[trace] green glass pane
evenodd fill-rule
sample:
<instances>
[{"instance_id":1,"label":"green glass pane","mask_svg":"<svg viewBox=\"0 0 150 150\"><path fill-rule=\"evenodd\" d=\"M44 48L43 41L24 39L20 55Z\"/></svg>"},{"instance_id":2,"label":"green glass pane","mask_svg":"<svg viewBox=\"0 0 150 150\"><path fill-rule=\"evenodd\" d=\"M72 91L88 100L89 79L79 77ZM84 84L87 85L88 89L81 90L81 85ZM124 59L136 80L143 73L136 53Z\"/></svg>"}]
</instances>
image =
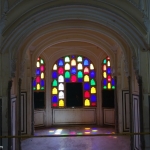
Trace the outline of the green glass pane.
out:
<instances>
[{"instance_id":1,"label":"green glass pane","mask_svg":"<svg viewBox=\"0 0 150 150\"><path fill-rule=\"evenodd\" d=\"M41 87L41 90L44 90L44 87Z\"/></svg>"},{"instance_id":2,"label":"green glass pane","mask_svg":"<svg viewBox=\"0 0 150 150\"><path fill-rule=\"evenodd\" d=\"M103 89L107 89L107 86L103 86Z\"/></svg>"},{"instance_id":3,"label":"green glass pane","mask_svg":"<svg viewBox=\"0 0 150 150\"><path fill-rule=\"evenodd\" d=\"M33 86L33 90L36 90L35 86L34 88Z\"/></svg>"},{"instance_id":4,"label":"green glass pane","mask_svg":"<svg viewBox=\"0 0 150 150\"><path fill-rule=\"evenodd\" d=\"M82 57L80 55L77 59L77 62L82 62Z\"/></svg>"},{"instance_id":5,"label":"green glass pane","mask_svg":"<svg viewBox=\"0 0 150 150\"><path fill-rule=\"evenodd\" d=\"M42 58L40 61L41 64L44 64L44 62Z\"/></svg>"},{"instance_id":6,"label":"green glass pane","mask_svg":"<svg viewBox=\"0 0 150 150\"><path fill-rule=\"evenodd\" d=\"M67 71L65 73L65 78L70 78L70 73L71 72Z\"/></svg>"},{"instance_id":7,"label":"green glass pane","mask_svg":"<svg viewBox=\"0 0 150 150\"><path fill-rule=\"evenodd\" d=\"M58 84L56 80L54 80L52 84L52 86L57 86Z\"/></svg>"},{"instance_id":8,"label":"green glass pane","mask_svg":"<svg viewBox=\"0 0 150 150\"><path fill-rule=\"evenodd\" d=\"M106 64L107 60L105 59L104 58L103 63Z\"/></svg>"},{"instance_id":9,"label":"green glass pane","mask_svg":"<svg viewBox=\"0 0 150 150\"><path fill-rule=\"evenodd\" d=\"M78 73L78 78L83 78L83 74L80 70Z\"/></svg>"},{"instance_id":10,"label":"green glass pane","mask_svg":"<svg viewBox=\"0 0 150 150\"><path fill-rule=\"evenodd\" d=\"M65 62L70 62L70 58L68 56L66 57L65 58Z\"/></svg>"},{"instance_id":11,"label":"green glass pane","mask_svg":"<svg viewBox=\"0 0 150 150\"><path fill-rule=\"evenodd\" d=\"M91 85L96 85L95 81L94 80L93 78L90 82Z\"/></svg>"},{"instance_id":12,"label":"green glass pane","mask_svg":"<svg viewBox=\"0 0 150 150\"><path fill-rule=\"evenodd\" d=\"M115 86L112 86L112 89L115 89Z\"/></svg>"}]
</instances>

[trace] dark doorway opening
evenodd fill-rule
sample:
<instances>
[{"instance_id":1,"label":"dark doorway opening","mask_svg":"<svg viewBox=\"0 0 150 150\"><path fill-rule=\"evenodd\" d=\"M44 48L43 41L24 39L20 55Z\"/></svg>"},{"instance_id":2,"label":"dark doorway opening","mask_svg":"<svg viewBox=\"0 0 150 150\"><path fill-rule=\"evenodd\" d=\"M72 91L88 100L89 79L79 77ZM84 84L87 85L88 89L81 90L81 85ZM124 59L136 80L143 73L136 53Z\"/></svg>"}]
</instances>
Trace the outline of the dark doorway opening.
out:
<instances>
[{"instance_id":1,"label":"dark doorway opening","mask_svg":"<svg viewBox=\"0 0 150 150\"><path fill-rule=\"evenodd\" d=\"M83 88L82 83L66 83L66 106L69 107L82 107L83 105Z\"/></svg>"}]
</instances>

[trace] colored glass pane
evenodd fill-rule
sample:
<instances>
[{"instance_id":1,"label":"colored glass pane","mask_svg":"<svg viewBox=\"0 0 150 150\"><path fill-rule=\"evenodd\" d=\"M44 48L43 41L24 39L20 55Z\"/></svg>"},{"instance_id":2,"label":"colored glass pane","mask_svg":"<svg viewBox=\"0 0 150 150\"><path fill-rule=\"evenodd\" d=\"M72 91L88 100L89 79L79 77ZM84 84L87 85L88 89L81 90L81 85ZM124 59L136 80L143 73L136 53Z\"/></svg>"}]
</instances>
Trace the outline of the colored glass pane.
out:
<instances>
[{"instance_id":1,"label":"colored glass pane","mask_svg":"<svg viewBox=\"0 0 150 150\"><path fill-rule=\"evenodd\" d=\"M73 60L71 60L71 66L76 66L76 62L73 58Z\"/></svg>"},{"instance_id":2,"label":"colored glass pane","mask_svg":"<svg viewBox=\"0 0 150 150\"><path fill-rule=\"evenodd\" d=\"M63 66L64 64L63 60L61 58L58 62L58 66Z\"/></svg>"},{"instance_id":3,"label":"colored glass pane","mask_svg":"<svg viewBox=\"0 0 150 150\"><path fill-rule=\"evenodd\" d=\"M72 75L71 78L71 82L76 82L77 80L76 76L74 75Z\"/></svg>"},{"instance_id":4,"label":"colored glass pane","mask_svg":"<svg viewBox=\"0 0 150 150\"><path fill-rule=\"evenodd\" d=\"M53 88L52 90L52 94L57 94L58 92L56 88Z\"/></svg>"},{"instance_id":5,"label":"colored glass pane","mask_svg":"<svg viewBox=\"0 0 150 150\"><path fill-rule=\"evenodd\" d=\"M111 82L112 86L115 86L115 81L113 77Z\"/></svg>"},{"instance_id":6,"label":"colored glass pane","mask_svg":"<svg viewBox=\"0 0 150 150\"><path fill-rule=\"evenodd\" d=\"M64 69L62 67L58 69L58 72L59 74L63 74L64 73Z\"/></svg>"},{"instance_id":7,"label":"colored glass pane","mask_svg":"<svg viewBox=\"0 0 150 150\"><path fill-rule=\"evenodd\" d=\"M36 84L36 80L33 81L33 85L35 88Z\"/></svg>"},{"instance_id":8,"label":"colored glass pane","mask_svg":"<svg viewBox=\"0 0 150 150\"><path fill-rule=\"evenodd\" d=\"M83 79L82 78L78 78L78 82L83 82Z\"/></svg>"},{"instance_id":9,"label":"colored glass pane","mask_svg":"<svg viewBox=\"0 0 150 150\"><path fill-rule=\"evenodd\" d=\"M36 83L39 83L40 81L40 77L38 75L36 78Z\"/></svg>"},{"instance_id":10,"label":"colored glass pane","mask_svg":"<svg viewBox=\"0 0 150 150\"><path fill-rule=\"evenodd\" d=\"M90 70L94 70L94 68L93 64L90 64Z\"/></svg>"},{"instance_id":11,"label":"colored glass pane","mask_svg":"<svg viewBox=\"0 0 150 150\"><path fill-rule=\"evenodd\" d=\"M106 67L107 69L106 65L103 65L103 71L106 71Z\"/></svg>"},{"instance_id":12,"label":"colored glass pane","mask_svg":"<svg viewBox=\"0 0 150 150\"><path fill-rule=\"evenodd\" d=\"M39 68L37 68L36 71L36 75L40 75L40 73L41 73Z\"/></svg>"},{"instance_id":13,"label":"colored glass pane","mask_svg":"<svg viewBox=\"0 0 150 150\"><path fill-rule=\"evenodd\" d=\"M107 57L107 60L110 60L110 57Z\"/></svg>"},{"instance_id":14,"label":"colored glass pane","mask_svg":"<svg viewBox=\"0 0 150 150\"><path fill-rule=\"evenodd\" d=\"M96 88L94 87L91 88L91 93L96 93Z\"/></svg>"},{"instance_id":15,"label":"colored glass pane","mask_svg":"<svg viewBox=\"0 0 150 150\"><path fill-rule=\"evenodd\" d=\"M109 75L108 74L107 79L110 83L111 79L111 76Z\"/></svg>"},{"instance_id":16,"label":"colored glass pane","mask_svg":"<svg viewBox=\"0 0 150 150\"><path fill-rule=\"evenodd\" d=\"M53 107L57 107L57 103L53 103L52 106Z\"/></svg>"},{"instance_id":17,"label":"colored glass pane","mask_svg":"<svg viewBox=\"0 0 150 150\"><path fill-rule=\"evenodd\" d=\"M107 66L110 66L110 61L107 61Z\"/></svg>"},{"instance_id":18,"label":"colored glass pane","mask_svg":"<svg viewBox=\"0 0 150 150\"><path fill-rule=\"evenodd\" d=\"M109 66L107 69L107 74L111 74L111 68Z\"/></svg>"},{"instance_id":19,"label":"colored glass pane","mask_svg":"<svg viewBox=\"0 0 150 150\"><path fill-rule=\"evenodd\" d=\"M90 76L91 78L95 78L96 73L95 72L93 69L91 72L90 70Z\"/></svg>"},{"instance_id":20,"label":"colored glass pane","mask_svg":"<svg viewBox=\"0 0 150 150\"><path fill-rule=\"evenodd\" d=\"M86 98L89 98L90 96L90 94L87 90L84 94L85 99Z\"/></svg>"},{"instance_id":21,"label":"colored glass pane","mask_svg":"<svg viewBox=\"0 0 150 150\"><path fill-rule=\"evenodd\" d=\"M71 72L67 71L65 73L65 78L70 78L70 73Z\"/></svg>"},{"instance_id":22,"label":"colored glass pane","mask_svg":"<svg viewBox=\"0 0 150 150\"><path fill-rule=\"evenodd\" d=\"M96 100L96 95L91 95L90 99L91 99L92 102L96 102L97 98Z\"/></svg>"},{"instance_id":23,"label":"colored glass pane","mask_svg":"<svg viewBox=\"0 0 150 150\"><path fill-rule=\"evenodd\" d=\"M84 83L84 90L90 90L90 84L88 83Z\"/></svg>"},{"instance_id":24,"label":"colored glass pane","mask_svg":"<svg viewBox=\"0 0 150 150\"><path fill-rule=\"evenodd\" d=\"M62 107L64 106L64 101L62 100L59 101L59 106Z\"/></svg>"},{"instance_id":25,"label":"colored glass pane","mask_svg":"<svg viewBox=\"0 0 150 150\"><path fill-rule=\"evenodd\" d=\"M80 55L77 59L77 62L82 62L82 57Z\"/></svg>"},{"instance_id":26,"label":"colored glass pane","mask_svg":"<svg viewBox=\"0 0 150 150\"><path fill-rule=\"evenodd\" d=\"M76 74L77 70L76 67L71 67L71 72L72 74Z\"/></svg>"},{"instance_id":27,"label":"colored glass pane","mask_svg":"<svg viewBox=\"0 0 150 150\"><path fill-rule=\"evenodd\" d=\"M52 84L52 86L57 86L58 85L57 80L54 80Z\"/></svg>"},{"instance_id":28,"label":"colored glass pane","mask_svg":"<svg viewBox=\"0 0 150 150\"><path fill-rule=\"evenodd\" d=\"M44 73L42 71L41 75L41 79L44 79Z\"/></svg>"},{"instance_id":29,"label":"colored glass pane","mask_svg":"<svg viewBox=\"0 0 150 150\"><path fill-rule=\"evenodd\" d=\"M58 101L58 97L56 96L52 96L52 103L57 103Z\"/></svg>"},{"instance_id":30,"label":"colored glass pane","mask_svg":"<svg viewBox=\"0 0 150 150\"><path fill-rule=\"evenodd\" d=\"M106 64L107 60L105 59L104 58L103 63Z\"/></svg>"},{"instance_id":31,"label":"colored glass pane","mask_svg":"<svg viewBox=\"0 0 150 150\"><path fill-rule=\"evenodd\" d=\"M44 64L44 60L42 58L40 61L41 64Z\"/></svg>"},{"instance_id":32,"label":"colored glass pane","mask_svg":"<svg viewBox=\"0 0 150 150\"><path fill-rule=\"evenodd\" d=\"M83 68L83 67L81 63L79 63L77 67L78 70L82 70Z\"/></svg>"},{"instance_id":33,"label":"colored glass pane","mask_svg":"<svg viewBox=\"0 0 150 150\"><path fill-rule=\"evenodd\" d=\"M89 74L89 68L85 67L84 70L84 74Z\"/></svg>"},{"instance_id":34,"label":"colored glass pane","mask_svg":"<svg viewBox=\"0 0 150 150\"><path fill-rule=\"evenodd\" d=\"M83 78L83 74L82 71L79 71L77 76L79 77L77 78Z\"/></svg>"},{"instance_id":35,"label":"colored glass pane","mask_svg":"<svg viewBox=\"0 0 150 150\"><path fill-rule=\"evenodd\" d=\"M107 89L107 86L103 86L103 89Z\"/></svg>"},{"instance_id":36,"label":"colored glass pane","mask_svg":"<svg viewBox=\"0 0 150 150\"><path fill-rule=\"evenodd\" d=\"M106 86L107 86L107 79L103 79L103 85Z\"/></svg>"},{"instance_id":37,"label":"colored glass pane","mask_svg":"<svg viewBox=\"0 0 150 150\"><path fill-rule=\"evenodd\" d=\"M93 102L92 101L91 106L96 106L96 104L97 103Z\"/></svg>"},{"instance_id":38,"label":"colored glass pane","mask_svg":"<svg viewBox=\"0 0 150 150\"><path fill-rule=\"evenodd\" d=\"M70 80L71 79L67 78L66 77L65 82L70 82Z\"/></svg>"},{"instance_id":39,"label":"colored glass pane","mask_svg":"<svg viewBox=\"0 0 150 150\"><path fill-rule=\"evenodd\" d=\"M37 67L40 67L40 63L38 61L36 64Z\"/></svg>"},{"instance_id":40,"label":"colored glass pane","mask_svg":"<svg viewBox=\"0 0 150 150\"><path fill-rule=\"evenodd\" d=\"M65 70L70 70L70 66L67 62L67 64L65 64Z\"/></svg>"},{"instance_id":41,"label":"colored glass pane","mask_svg":"<svg viewBox=\"0 0 150 150\"><path fill-rule=\"evenodd\" d=\"M44 90L44 87L41 87L41 90Z\"/></svg>"},{"instance_id":42,"label":"colored glass pane","mask_svg":"<svg viewBox=\"0 0 150 150\"><path fill-rule=\"evenodd\" d=\"M96 83L94 79L91 79L90 84L91 85L96 85Z\"/></svg>"},{"instance_id":43,"label":"colored glass pane","mask_svg":"<svg viewBox=\"0 0 150 150\"><path fill-rule=\"evenodd\" d=\"M115 89L115 86L112 86L112 89Z\"/></svg>"},{"instance_id":44,"label":"colored glass pane","mask_svg":"<svg viewBox=\"0 0 150 150\"><path fill-rule=\"evenodd\" d=\"M85 105L86 106L90 106L90 101L91 100L87 99L86 98L84 106Z\"/></svg>"},{"instance_id":45,"label":"colored glass pane","mask_svg":"<svg viewBox=\"0 0 150 150\"><path fill-rule=\"evenodd\" d=\"M59 90L64 90L64 84L60 83L58 89Z\"/></svg>"},{"instance_id":46,"label":"colored glass pane","mask_svg":"<svg viewBox=\"0 0 150 150\"><path fill-rule=\"evenodd\" d=\"M84 66L89 66L89 62L86 58L84 61Z\"/></svg>"},{"instance_id":47,"label":"colored glass pane","mask_svg":"<svg viewBox=\"0 0 150 150\"><path fill-rule=\"evenodd\" d=\"M66 57L65 58L65 62L70 62L70 58L68 56Z\"/></svg>"},{"instance_id":48,"label":"colored glass pane","mask_svg":"<svg viewBox=\"0 0 150 150\"><path fill-rule=\"evenodd\" d=\"M59 94L58 98L59 96L59 100L60 99L64 98L64 92L60 91Z\"/></svg>"},{"instance_id":49,"label":"colored glass pane","mask_svg":"<svg viewBox=\"0 0 150 150\"><path fill-rule=\"evenodd\" d=\"M107 78L107 76L106 72L103 72L103 77L106 78Z\"/></svg>"},{"instance_id":50,"label":"colored glass pane","mask_svg":"<svg viewBox=\"0 0 150 150\"><path fill-rule=\"evenodd\" d=\"M41 80L40 84L43 88L45 84L44 85L45 81L43 80Z\"/></svg>"},{"instance_id":51,"label":"colored glass pane","mask_svg":"<svg viewBox=\"0 0 150 150\"><path fill-rule=\"evenodd\" d=\"M41 58L37 58L38 62L40 59Z\"/></svg>"},{"instance_id":52,"label":"colored glass pane","mask_svg":"<svg viewBox=\"0 0 150 150\"><path fill-rule=\"evenodd\" d=\"M40 90L40 84L37 84L37 90Z\"/></svg>"},{"instance_id":53,"label":"colored glass pane","mask_svg":"<svg viewBox=\"0 0 150 150\"><path fill-rule=\"evenodd\" d=\"M44 66L42 65L41 67L40 65L40 69L43 73L44 70Z\"/></svg>"},{"instance_id":54,"label":"colored glass pane","mask_svg":"<svg viewBox=\"0 0 150 150\"><path fill-rule=\"evenodd\" d=\"M61 74L58 78L58 82L64 82L64 78Z\"/></svg>"},{"instance_id":55,"label":"colored glass pane","mask_svg":"<svg viewBox=\"0 0 150 150\"><path fill-rule=\"evenodd\" d=\"M89 82L89 77L90 76L86 75L84 77L84 82Z\"/></svg>"},{"instance_id":56,"label":"colored glass pane","mask_svg":"<svg viewBox=\"0 0 150 150\"><path fill-rule=\"evenodd\" d=\"M33 90L36 90L35 86L34 88L33 86Z\"/></svg>"},{"instance_id":57,"label":"colored glass pane","mask_svg":"<svg viewBox=\"0 0 150 150\"><path fill-rule=\"evenodd\" d=\"M57 70L57 65L55 64L54 63L53 70Z\"/></svg>"},{"instance_id":58,"label":"colored glass pane","mask_svg":"<svg viewBox=\"0 0 150 150\"><path fill-rule=\"evenodd\" d=\"M53 79L58 77L58 75L56 71L53 71L52 73L52 77Z\"/></svg>"},{"instance_id":59,"label":"colored glass pane","mask_svg":"<svg viewBox=\"0 0 150 150\"><path fill-rule=\"evenodd\" d=\"M108 87L107 85L108 89L111 89L111 83L108 83Z\"/></svg>"}]
</instances>

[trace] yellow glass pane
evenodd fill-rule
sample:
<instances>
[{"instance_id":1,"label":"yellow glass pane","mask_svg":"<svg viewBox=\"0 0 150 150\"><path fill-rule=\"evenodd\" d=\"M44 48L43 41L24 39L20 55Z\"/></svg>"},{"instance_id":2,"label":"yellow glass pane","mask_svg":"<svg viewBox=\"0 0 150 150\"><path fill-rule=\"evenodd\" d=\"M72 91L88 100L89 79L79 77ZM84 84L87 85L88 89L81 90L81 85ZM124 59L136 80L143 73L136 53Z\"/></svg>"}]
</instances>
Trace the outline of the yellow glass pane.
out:
<instances>
[{"instance_id":1,"label":"yellow glass pane","mask_svg":"<svg viewBox=\"0 0 150 150\"><path fill-rule=\"evenodd\" d=\"M84 106L85 105L86 106L90 106L90 101L91 100L87 99L86 98Z\"/></svg>"},{"instance_id":2,"label":"yellow glass pane","mask_svg":"<svg viewBox=\"0 0 150 150\"><path fill-rule=\"evenodd\" d=\"M73 59L71 62L71 66L76 66L76 61Z\"/></svg>"},{"instance_id":3,"label":"yellow glass pane","mask_svg":"<svg viewBox=\"0 0 150 150\"><path fill-rule=\"evenodd\" d=\"M94 68L93 64L90 64L90 69L93 70L94 70Z\"/></svg>"},{"instance_id":4,"label":"yellow glass pane","mask_svg":"<svg viewBox=\"0 0 150 150\"><path fill-rule=\"evenodd\" d=\"M44 73L41 73L41 79L44 79Z\"/></svg>"},{"instance_id":5,"label":"yellow glass pane","mask_svg":"<svg viewBox=\"0 0 150 150\"><path fill-rule=\"evenodd\" d=\"M40 84L37 84L37 90L40 90Z\"/></svg>"},{"instance_id":6,"label":"yellow glass pane","mask_svg":"<svg viewBox=\"0 0 150 150\"><path fill-rule=\"evenodd\" d=\"M110 61L107 61L107 66L110 66Z\"/></svg>"},{"instance_id":7,"label":"yellow glass pane","mask_svg":"<svg viewBox=\"0 0 150 150\"><path fill-rule=\"evenodd\" d=\"M38 61L36 64L37 67L40 67L40 63Z\"/></svg>"},{"instance_id":8,"label":"yellow glass pane","mask_svg":"<svg viewBox=\"0 0 150 150\"><path fill-rule=\"evenodd\" d=\"M89 77L90 76L86 75L84 77L84 82L89 82Z\"/></svg>"},{"instance_id":9,"label":"yellow glass pane","mask_svg":"<svg viewBox=\"0 0 150 150\"><path fill-rule=\"evenodd\" d=\"M70 62L70 58L68 56L66 57L65 58L65 62Z\"/></svg>"},{"instance_id":10,"label":"yellow glass pane","mask_svg":"<svg viewBox=\"0 0 150 150\"><path fill-rule=\"evenodd\" d=\"M91 88L91 93L94 94L92 93L96 93L96 88L94 87Z\"/></svg>"},{"instance_id":11,"label":"yellow glass pane","mask_svg":"<svg viewBox=\"0 0 150 150\"><path fill-rule=\"evenodd\" d=\"M107 73L105 72L103 72L103 77L106 78L107 78Z\"/></svg>"},{"instance_id":12,"label":"yellow glass pane","mask_svg":"<svg viewBox=\"0 0 150 150\"><path fill-rule=\"evenodd\" d=\"M59 106L64 106L64 101L62 100L59 101Z\"/></svg>"},{"instance_id":13,"label":"yellow glass pane","mask_svg":"<svg viewBox=\"0 0 150 150\"><path fill-rule=\"evenodd\" d=\"M108 89L111 89L111 83L108 83Z\"/></svg>"},{"instance_id":14,"label":"yellow glass pane","mask_svg":"<svg viewBox=\"0 0 150 150\"><path fill-rule=\"evenodd\" d=\"M52 94L57 94L58 92L56 88L53 88L52 90Z\"/></svg>"},{"instance_id":15,"label":"yellow glass pane","mask_svg":"<svg viewBox=\"0 0 150 150\"><path fill-rule=\"evenodd\" d=\"M57 66L56 63L53 67L53 70L57 70Z\"/></svg>"},{"instance_id":16,"label":"yellow glass pane","mask_svg":"<svg viewBox=\"0 0 150 150\"><path fill-rule=\"evenodd\" d=\"M83 68L82 64L80 62L77 67L79 69L77 70L82 70Z\"/></svg>"},{"instance_id":17,"label":"yellow glass pane","mask_svg":"<svg viewBox=\"0 0 150 150\"><path fill-rule=\"evenodd\" d=\"M82 62L82 57L80 55L77 59L77 62Z\"/></svg>"},{"instance_id":18,"label":"yellow glass pane","mask_svg":"<svg viewBox=\"0 0 150 150\"><path fill-rule=\"evenodd\" d=\"M65 64L65 70L70 70L70 66L67 62L67 64Z\"/></svg>"}]
</instances>

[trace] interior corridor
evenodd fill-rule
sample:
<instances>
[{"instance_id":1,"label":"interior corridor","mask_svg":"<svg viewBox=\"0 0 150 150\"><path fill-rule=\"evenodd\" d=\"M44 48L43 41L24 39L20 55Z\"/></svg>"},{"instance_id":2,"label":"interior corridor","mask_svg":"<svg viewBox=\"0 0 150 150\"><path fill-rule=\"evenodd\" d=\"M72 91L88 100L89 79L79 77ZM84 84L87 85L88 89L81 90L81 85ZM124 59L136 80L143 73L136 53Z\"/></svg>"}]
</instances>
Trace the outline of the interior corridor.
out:
<instances>
[{"instance_id":1,"label":"interior corridor","mask_svg":"<svg viewBox=\"0 0 150 150\"><path fill-rule=\"evenodd\" d=\"M90 126L72 126L66 127L67 126L55 127L36 129L35 132L35 136L40 135L79 135L74 137L73 136L67 137L53 137L35 138L31 138L23 140L22 141L22 150L129 150L130 148L130 138L127 136L89 136L87 135L94 134L113 134L115 133L115 129L111 127L99 128L101 127L94 126L96 127ZM86 135L88 136L81 137L79 136L82 135Z\"/></svg>"}]
</instances>

